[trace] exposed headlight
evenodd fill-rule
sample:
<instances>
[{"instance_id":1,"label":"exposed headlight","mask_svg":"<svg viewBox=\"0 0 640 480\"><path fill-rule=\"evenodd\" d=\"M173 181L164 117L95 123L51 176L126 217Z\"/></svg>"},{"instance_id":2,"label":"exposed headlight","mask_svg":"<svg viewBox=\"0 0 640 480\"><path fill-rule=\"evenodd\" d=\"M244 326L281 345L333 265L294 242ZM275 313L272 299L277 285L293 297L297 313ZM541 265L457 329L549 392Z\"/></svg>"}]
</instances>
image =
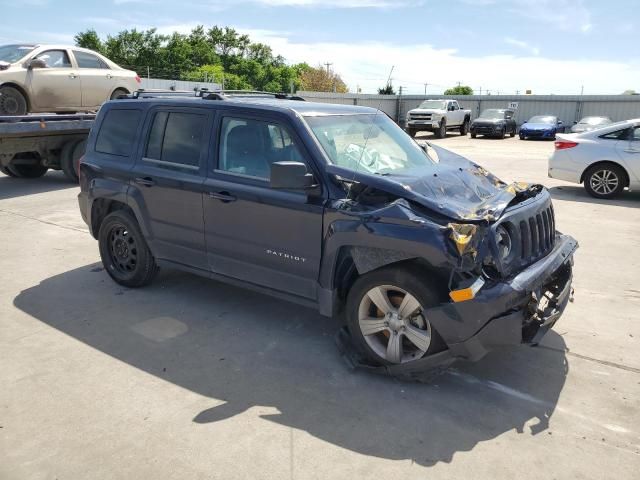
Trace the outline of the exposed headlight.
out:
<instances>
[{"instance_id":1,"label":"exposed headlight","mask_svg":"<svg viewBox=\"0 0 640 480\"><path fill-rule=\"evenodd\" d=\"M502 262L510 256L513 246L511 236L507 229L501 225L496 230L496 243L498 256Z\"/></svg>"}]
</instances>

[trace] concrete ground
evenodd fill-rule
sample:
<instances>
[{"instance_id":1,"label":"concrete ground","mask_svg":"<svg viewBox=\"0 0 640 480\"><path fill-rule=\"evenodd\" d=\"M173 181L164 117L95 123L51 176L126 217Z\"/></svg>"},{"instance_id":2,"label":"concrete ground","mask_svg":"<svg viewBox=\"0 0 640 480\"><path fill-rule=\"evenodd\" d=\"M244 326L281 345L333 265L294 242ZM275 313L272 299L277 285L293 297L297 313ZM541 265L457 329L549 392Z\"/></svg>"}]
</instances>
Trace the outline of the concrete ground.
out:
<instances>
[{"instance_id":1,"label":"concrete ground","mask_svg":"<svg viewBox=\"0 0 640 480\"><path fill-rule=\"evenodd\" d=\"M101 267L97 247L79 216L76 200L77 189L55 171L38 180L0 179L0 479L308 479L401 478L638 479L640 470L640 195L634 192L614 201L595 201L579 187L546 178L546 159L554 147L551 142L460 138L455 134L435 142L475 160L504 179L543 182L555 198L558 228L580 240L575 267L575 301L540 348L518 348L495 352L476 365L460 365L431 385L409 384L345 369L332 340L339 322L282 301L174 271L162 271L153 286L138 290L123 289L110 280Z\"/></svg>"}]
</instances>

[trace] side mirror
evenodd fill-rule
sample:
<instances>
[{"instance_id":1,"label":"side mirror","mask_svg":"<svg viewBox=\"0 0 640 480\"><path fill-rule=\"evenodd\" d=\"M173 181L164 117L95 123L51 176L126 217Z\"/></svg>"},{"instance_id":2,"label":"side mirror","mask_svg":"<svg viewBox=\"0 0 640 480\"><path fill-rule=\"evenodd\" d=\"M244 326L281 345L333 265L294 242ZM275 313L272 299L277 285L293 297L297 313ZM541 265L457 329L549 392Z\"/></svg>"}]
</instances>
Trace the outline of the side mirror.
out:
<instances>
[{"instance_id":1,"label":"side mirror","mask_svg":"<svg viewBox=\"0 0 640 480\"><path fill-rule=\"evenodd\" d=\"M575 125L579 122L576 121L574 121L573 124Z\"/></svg>"},{"instance_id":2,"label":"side mirror","mask_svg":"<svg viewBox=\"0 0 640 480\"><path fill-rule=\"evenodd\" d=\"M558 125L562 124L562 122L563 121L559 120L557 122Z\"/></svg>"},{"instance_id":3,"label":"side mirror","mask_svg":"<svg viewBox=\"0 0 640 480\"><path fill-rule=\"evenodd\" d=\"M302 190L314 187L316 185L313 175L307 171L307 167L304 163L292 161L280 161L272 163L271 167L270 182L270 187L276 189Z\"/></svg>"},{"instance_id":4,"label":"side mirror","mask_svg":"<svg viewBox=\"0 0 640 480\"><path fill-rule=\"evenodd\" d=\"M30 61L29 62L27 68L30 69L47 68L47 64L44 60L37 58L35 58Z\"/></svg>"}]
</instances>

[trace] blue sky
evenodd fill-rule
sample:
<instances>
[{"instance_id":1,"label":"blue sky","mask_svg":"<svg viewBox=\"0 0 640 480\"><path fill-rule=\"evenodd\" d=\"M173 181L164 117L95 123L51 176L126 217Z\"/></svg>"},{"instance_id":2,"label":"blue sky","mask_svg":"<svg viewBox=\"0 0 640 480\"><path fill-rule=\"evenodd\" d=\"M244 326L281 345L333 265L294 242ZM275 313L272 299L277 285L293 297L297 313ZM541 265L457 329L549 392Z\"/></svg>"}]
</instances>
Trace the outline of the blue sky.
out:
<instances>
[{"instance_id":1,"label":"blue sky","mask_svg":"<svg viewBox=\"0 0 640 480\"><path fill-rule=\"evenodd\" d=\"M123 29L156 27L165 34L175 30L186 32L196 25L228 25L248 34L255 40L267 43L291 62L307 61L312 64L331 62L353 92L359 86L363 92L371 92L385 83L389 70L394 66L393 82L396 87L402 85L407 93L423 93L427 82L427 92L436 94L459 81L479 90L511 94L529 89L541 94L578 94L584 84L585 94L620 93L628 88L640 91L640 59L639 50L640 7L637 0L611 0L607 2L591 0L285 0L186 1L150 0L0 0L3 24L0 34L0 42L28 41L69 43L78 31L94 28L103 36Z\"/></svg>"}]
</instances>

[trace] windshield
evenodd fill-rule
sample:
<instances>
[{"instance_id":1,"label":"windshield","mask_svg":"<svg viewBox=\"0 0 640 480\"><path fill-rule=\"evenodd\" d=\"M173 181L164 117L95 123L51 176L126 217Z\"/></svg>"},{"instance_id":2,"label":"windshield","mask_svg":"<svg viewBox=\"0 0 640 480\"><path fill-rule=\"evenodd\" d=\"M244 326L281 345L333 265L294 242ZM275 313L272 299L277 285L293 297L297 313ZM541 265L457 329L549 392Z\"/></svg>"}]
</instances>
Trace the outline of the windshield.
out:
<instances>
[{"instance_id":1,"label":"windshield","mask_svg":"<svg viewBox=\"0 0 640 480\"><path fill-rule=\"evenodd\" d=\"M557 122L556 117L550 116L534 116L527 122L530 123L539 123L554 124Z\"/></svg>"},{"instance_id":2,"label":"windshield","mask_svg":"<svg viewBox=\"0 0 640 480\"><path fill-rule=\"evenodd\" d=\"M585 117L578 122L579 124L596 125L601 125L612 123L610 122L612 121L607 118L603 117Z\"/></svg>"},{"instance_id":3,"label":"windshield","mask_svg":"<svg viewBox=\"0 0 640 480\"><path fill-rule=\"evenodd\" d=\"M423 102L422 102L418 108L425 109L436 109L445 110L446 106L444 101L434 100L428 100Z\"/></svg>"},{"instance_id":4,"label":"windshield","mask_svg":"<svg viewBox=\"0 0 640 480\"><path fill-rule=\"evenodd\" d=\"M4 45L0 47L0 61L10 63L14 63L26 56L29 53L34 50L35 47L31 45Z\"/></svg>"},{"instance_id":5,"label":"windshield","mask_svg":"<svg viewBox=\"0 0 640 480\"><path fill-rule=\"evenodd\" d=\"M491 119L503 119L504 117L504 112L503 110L495 109L486 109L488 110L484 110L480 116L480 118Z\"/></svg>"},{"instance_id":6,"label":"windshield","mask_svg":"<svg viewBox=\"0 0 640 480\"><path fill-rule=\"evenodd\" d=\"M305 120L333 164L356 171L385 175L404 171L414 168L434 165L434 162L419 145L408 136L390 119L385 115L380 113L363 115L338 115L305 117Z\"/></svg>"}]
</instances>

